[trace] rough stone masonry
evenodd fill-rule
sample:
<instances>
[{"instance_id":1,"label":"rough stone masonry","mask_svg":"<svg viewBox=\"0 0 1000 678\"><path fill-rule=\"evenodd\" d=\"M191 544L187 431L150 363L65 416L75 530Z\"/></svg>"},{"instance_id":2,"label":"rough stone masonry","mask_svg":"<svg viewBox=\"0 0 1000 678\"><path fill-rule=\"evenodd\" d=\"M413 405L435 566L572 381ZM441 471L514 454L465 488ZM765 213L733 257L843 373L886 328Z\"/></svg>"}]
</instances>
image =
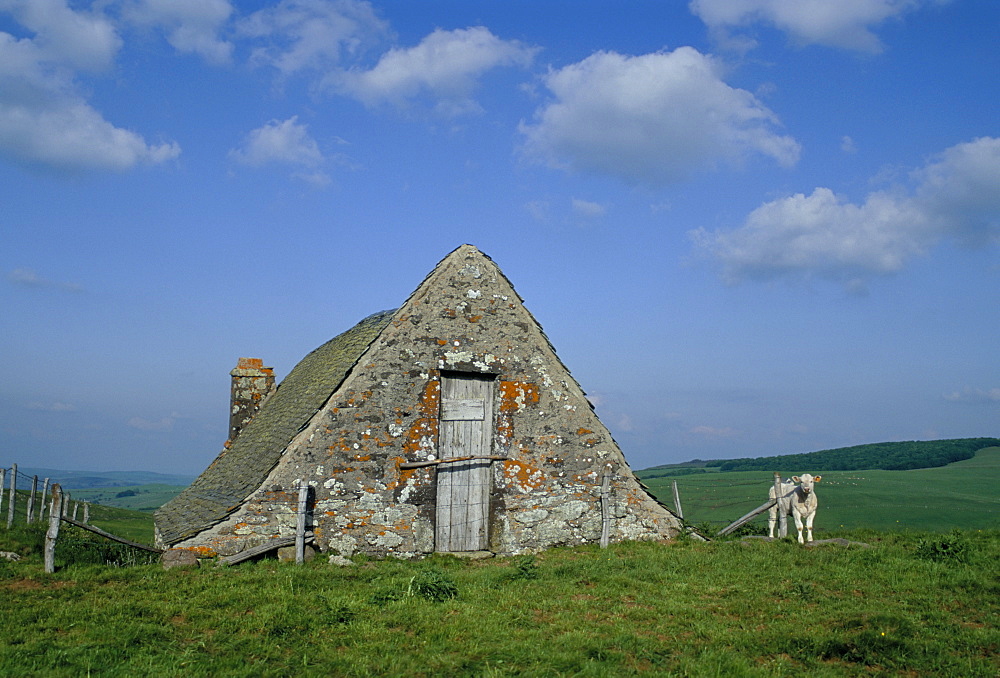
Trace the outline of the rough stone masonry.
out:
<instances>
[{"instance_id":1,"label":"rough stone masonry","mask_svg":"<svg viewBox=\"0 0 1000 678\"><path fill-rule=\"evenodd\" d=\"M321 550L348 557L356 553L412 557L475 542L475 549L507 555L599 541L603 527L601 489L604 473L610 474L608 534L610 541L671 538L682 528L678 519L645 491L630 471L623 454L505 276L490 259L469 244L447 255L399 309L375 314L306 356L206 471L188 489L157 512L157 537L160 545L222 555L233 554L276 537L294 534L299 483L309 484L308 523ZM486 395L442 399L443 388L473 388ZM470 449L477 459L454 462ZM472 541L447 541L457 534Z\"/></svg>"}]
</instances>

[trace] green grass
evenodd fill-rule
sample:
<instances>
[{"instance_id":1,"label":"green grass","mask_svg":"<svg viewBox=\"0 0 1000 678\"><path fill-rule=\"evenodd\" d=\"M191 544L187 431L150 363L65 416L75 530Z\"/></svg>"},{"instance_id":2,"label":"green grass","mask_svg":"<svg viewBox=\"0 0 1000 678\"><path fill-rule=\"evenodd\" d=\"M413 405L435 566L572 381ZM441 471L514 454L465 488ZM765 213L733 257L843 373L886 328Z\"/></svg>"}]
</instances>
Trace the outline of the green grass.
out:
<instances>
[{"instance_id":1,"label":"green grass","mask_svg":"<svg viewBox=\"0 0 1000 678\"><path fill-rule=\"evenodd\" d=\"M619 676L635 674L705 676L996 676L1000 670L1000 594L995 565L1000 557L1000 531L939 534L840 533L872 544L873 549L803 548L791 542L635 543L548 551L537 556L470 562L439 556L419 562L361 560L356 567L336 568L320 557L304 566L265 561L226 568L163 571L158 565L118 568L78 564L68 552L55 576L43 574L35 551L18 563L0 563L0 674L7 676L294 676Z\"/></svg>"},{"instance_id":2,"label":"green grass","mask_svg":"<svg viewBox=\"0 0 1000 678\"><path fill-rule=\"evenodd\" d=\"M822 480L816 487L819 503L815 525L818 539L831 530L865 528L884 530L922 530L947 531L954 528L973 529L1000 529L1000 447L982 449L973 458L936 468L899 471L831 471L822 473ZM677 481L685 518L692 525L707 523L718 529L747 513L764 502L773 480L772 474L759 472L714 472L673 478L647 478L644 482L657 497L669 506L673 505L671 482ZM811 469L774 469L782 471L785 478ZM760 531L766 529L766 513L754 522Z\"/></svg>"}]
</instances>

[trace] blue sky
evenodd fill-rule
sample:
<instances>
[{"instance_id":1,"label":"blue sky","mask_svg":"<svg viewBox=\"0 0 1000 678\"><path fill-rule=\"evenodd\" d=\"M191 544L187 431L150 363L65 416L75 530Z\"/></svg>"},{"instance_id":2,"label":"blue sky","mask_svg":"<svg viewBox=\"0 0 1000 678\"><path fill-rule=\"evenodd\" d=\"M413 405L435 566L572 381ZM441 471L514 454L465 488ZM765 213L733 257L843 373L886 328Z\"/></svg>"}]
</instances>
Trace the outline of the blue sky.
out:
<instances>
[{"instance_id":1,"label":"blue sky","mask_svg":"<svg viewBox=\"0 0 1000 678\"><path fill-rule=\"evenodd\" d=\"M201 472L226 439L229 371L240 356L262 357L282 378L303 355L373 311L397 307L441 258L466 241L488 253L508 275L636 468L691 459L794 453L869 442L999 435L1000 406L1000 4L992 0L723 0L608 2L421 2L165 0L0 0L0 451L5 463L75 469Z\"/></svg>"}]
</instances>

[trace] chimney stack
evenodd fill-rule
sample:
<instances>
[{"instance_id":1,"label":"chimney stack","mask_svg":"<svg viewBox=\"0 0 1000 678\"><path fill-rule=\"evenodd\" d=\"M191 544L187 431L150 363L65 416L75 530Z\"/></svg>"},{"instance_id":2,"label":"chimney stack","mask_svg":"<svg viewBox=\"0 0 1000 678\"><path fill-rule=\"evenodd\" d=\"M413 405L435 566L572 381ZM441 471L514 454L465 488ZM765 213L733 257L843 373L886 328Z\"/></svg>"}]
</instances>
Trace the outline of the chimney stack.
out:
<instances>
[{"instance_id":1,"label":"chimney stack","mask_svg":"<svg viewBox=\"0 0 1000 678\"><path fill-rule=\"evenodd\" d=\"M273 367L264 367L262 359L240 357L235 369L230 372L232 377L231 392L231 403L229 429L229 438L226 447L238 436L240 432L255 415L268 395L276 389Z\"/></svg>"}]
</instances>

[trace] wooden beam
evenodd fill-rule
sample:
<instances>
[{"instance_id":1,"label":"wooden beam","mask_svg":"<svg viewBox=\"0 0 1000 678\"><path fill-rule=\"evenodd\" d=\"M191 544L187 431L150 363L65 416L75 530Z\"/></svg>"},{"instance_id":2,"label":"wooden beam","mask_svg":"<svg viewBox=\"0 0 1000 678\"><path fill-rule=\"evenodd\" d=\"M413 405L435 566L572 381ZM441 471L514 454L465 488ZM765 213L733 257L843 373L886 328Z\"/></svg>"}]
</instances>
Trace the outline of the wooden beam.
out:
<instances>
[{"instance_id":1,"label":"wooden beam","mask_svg":"<svg viewBox=\"0 0 1000 678\"><path fill-rule=\"evenodd\" d=\"M278 537L270 540L258 546L248 549L236 554L224 557L219 559L217 565L226 566L235 564L286 546L294 545L296 541L296 537ZM308 534L305 537L305 543L312 543L314 540L314 535Z\"/></svg>"},{"instance_id":2,"label":"wooden beam","mask_svg":"<svg viewBox=\"0 0 1000 678\"><path fill-rule=\"evenodd\" d=\"M164 550L128 540L124 538L116 536L97 527L80 522L72 518L63 516L61 521L63 521L101 536L126 545L155 553L163 553Z\"/></svg>"},{"instance_id":3,"label":"wooden beam","mask_svg":"<svg viewBox=\"0 0 1000 678\"><path fill-rule=\"evenodd\" d=\"M493 455L491 456L474 456L456 457L432 460L400 463L399 468L402 470L406 470L438 465L444 463L451 463L478 460L506 460L510 457Z\"/></svg>"},{"instance_id":4,"label":"wooden beam","mask_svg":"<svg viewBox=\"0 0 1000 678\"><path fill-rule=\"evenodd\" d=\"M760 506L732 523L718 532L718 536L724 536L749 521L753 518L776 504L776 499L770 499Z\"/></svg>"}]
</instances>

